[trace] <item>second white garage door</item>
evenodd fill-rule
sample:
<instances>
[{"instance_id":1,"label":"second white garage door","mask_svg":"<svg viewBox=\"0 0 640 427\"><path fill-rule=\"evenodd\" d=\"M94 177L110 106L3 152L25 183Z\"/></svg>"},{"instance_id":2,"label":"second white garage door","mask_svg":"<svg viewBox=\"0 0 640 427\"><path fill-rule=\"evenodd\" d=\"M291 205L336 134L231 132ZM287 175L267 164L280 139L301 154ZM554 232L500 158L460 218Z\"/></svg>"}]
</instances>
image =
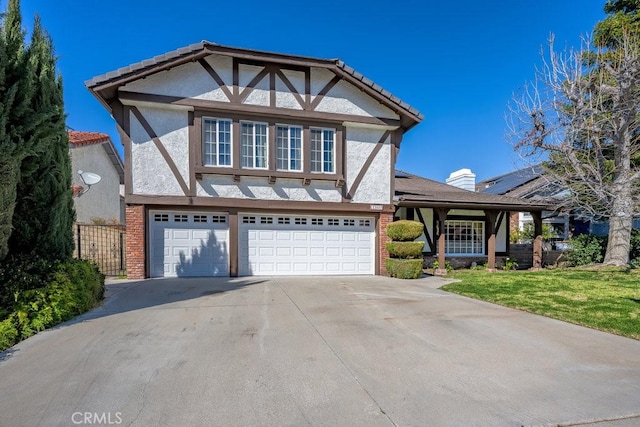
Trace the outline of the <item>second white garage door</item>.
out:
<instances>
[{"instance_id":1,"label":"second white garage door","mask_svg":"<svg viewBox=\"0 0 640 427\"><path fill-rule=\"evenodd\" d=\"M334 217L242 214L239 219L240 233L239 252L239 274L243 276L254 275L373 275L375 266L374 253L375 244L374 217Z\"/></svg>"}]
</instances>

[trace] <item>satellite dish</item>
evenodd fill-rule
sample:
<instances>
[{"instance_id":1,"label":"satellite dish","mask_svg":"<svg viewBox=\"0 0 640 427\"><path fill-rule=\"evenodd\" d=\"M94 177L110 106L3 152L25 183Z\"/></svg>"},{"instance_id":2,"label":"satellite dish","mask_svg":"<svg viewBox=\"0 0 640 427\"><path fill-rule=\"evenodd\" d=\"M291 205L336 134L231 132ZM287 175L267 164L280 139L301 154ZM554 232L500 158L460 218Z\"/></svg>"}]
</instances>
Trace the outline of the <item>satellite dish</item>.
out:
<instances>
[{"instance_id":1,"label":"satellite dish","mask_svg":"<svg viewBox=\"0 0 640 427\"><path fill-rule=\"evenodd\" d=\"M98 184L101 180L101 176L97 174L80 170L77 171L83 183L88 187L83 189L73 197L79 197L86 193L90 189L92 185Z\"/></svg>"},{"instance_id":2,"label":"satellite dish","mask_svg":"<svg viewBox=\"0 0 640 427\"><path fill-rule=\"evenodd\" d=\"M100 182L101 180L101 176L97 174L89 172L85 172L79 169L78 173L82 180L85 185L89 186L94 185Z\"/></svg>"}]
</instances>

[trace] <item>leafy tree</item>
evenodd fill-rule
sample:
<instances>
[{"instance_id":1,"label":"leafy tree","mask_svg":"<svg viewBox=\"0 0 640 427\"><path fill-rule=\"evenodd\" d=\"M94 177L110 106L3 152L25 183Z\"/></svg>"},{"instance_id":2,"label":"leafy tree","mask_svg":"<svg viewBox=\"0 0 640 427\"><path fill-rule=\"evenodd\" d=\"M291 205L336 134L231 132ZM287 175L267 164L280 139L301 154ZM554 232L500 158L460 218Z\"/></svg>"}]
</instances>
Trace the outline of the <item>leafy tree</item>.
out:
<instances>
[{"instance_id":1,"label":"leafy tree","mask_svg":"<svg viewBox=\"0 0 640 427\"><path fill-rule=\"evenodd\" d=\"M525 87L521 96L515 96L510 106L509 127L517 149L523 156L532 157L537 161L546 157L546 171L552 179L571 190L566 200L566 207L595 217L608 219L610 224L608 243L604 260L605 264L624 265L629 261L630 241L633 215L638 213L640 198L640 28L637 12L640 8L640 0L611 0L605 6L606 18L595 27L594 46L588 42L579 50L554 51L552 36L548 57L543 59L543 67L539 69L534 82Z\"/></svg>"},{"instance_id":2,"label":"leafy tree","mask_svg":"<svg viewBox=\"0 0 640 427\"><path fill-rule=\"evenodd\" d=\"M45 258L56 259L66 259L71 257L74 245L72 226L75 219L71 186L71 169L63 103L61 78L56 75L56 61L51 37L42 29L40 19L36 17L30 45L28 51L31 65L34 72L35 89L31 101L31 108L35 115L44 119L34 131L34 136L38 141L40 149L23 160L21 169L23 176L18 185L19 198L16 206L13 223L13 232L9 241L10 254L33 253Z\"/></svg>"}]
</instances>

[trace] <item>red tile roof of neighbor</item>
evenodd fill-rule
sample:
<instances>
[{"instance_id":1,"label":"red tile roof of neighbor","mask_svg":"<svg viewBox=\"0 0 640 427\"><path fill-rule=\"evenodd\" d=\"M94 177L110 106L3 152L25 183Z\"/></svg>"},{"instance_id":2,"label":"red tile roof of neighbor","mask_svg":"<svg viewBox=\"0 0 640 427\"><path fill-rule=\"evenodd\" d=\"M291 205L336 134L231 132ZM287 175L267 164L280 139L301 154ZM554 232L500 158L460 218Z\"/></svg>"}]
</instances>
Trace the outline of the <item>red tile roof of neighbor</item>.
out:
<instances>
[{"instance_id":1,"label":"red tile roof of neighbor","mask_svg":"<svg viewBox=\"0 0 640 427\"><path fill-rule=\"evenodd\" d=\"M89 132L69 130L68 132L69 138L69 142L74 145L79 146L89 145L101 143L109 141L110 137L106 134L101 133L97 132Z\"/></svg>"}]
</instances>

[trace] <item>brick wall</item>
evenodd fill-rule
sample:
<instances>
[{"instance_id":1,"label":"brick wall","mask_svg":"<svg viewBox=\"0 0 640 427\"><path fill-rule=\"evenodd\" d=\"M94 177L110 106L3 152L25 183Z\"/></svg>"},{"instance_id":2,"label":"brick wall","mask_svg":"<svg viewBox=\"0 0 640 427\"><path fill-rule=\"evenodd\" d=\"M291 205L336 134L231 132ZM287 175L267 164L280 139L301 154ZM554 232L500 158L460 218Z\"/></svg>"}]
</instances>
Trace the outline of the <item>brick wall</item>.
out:
<instances>
[{"instance_id":1,"label":"brick wall","mask_svg":"<svg viewBox=\"0 0 640 427\"><path fill-rule=\"evenodd\" d=\"M141 279L145 278L145 229L144 206L140 205L126 205L126 228L127 232L126 245L126 253L127 277L131 279Z\"/></svg>"},{"instance_id":2,"label":"brick wall","mask_svg":"<svg viewBox=\"0 0 640 427\"><path fill-rule=\"evenodd\" d=\"M386 269L386 261L389 257L389 254L386 248L386 243L392 241L387 235L386 227L389 223L393 222L393 214L389 213L382 213L379 218L378 225L377 236L378 234L379 245L380 251L378 255L379 258L380 274L385 276L389 275Z\"/></svg>"}]
</instances>

